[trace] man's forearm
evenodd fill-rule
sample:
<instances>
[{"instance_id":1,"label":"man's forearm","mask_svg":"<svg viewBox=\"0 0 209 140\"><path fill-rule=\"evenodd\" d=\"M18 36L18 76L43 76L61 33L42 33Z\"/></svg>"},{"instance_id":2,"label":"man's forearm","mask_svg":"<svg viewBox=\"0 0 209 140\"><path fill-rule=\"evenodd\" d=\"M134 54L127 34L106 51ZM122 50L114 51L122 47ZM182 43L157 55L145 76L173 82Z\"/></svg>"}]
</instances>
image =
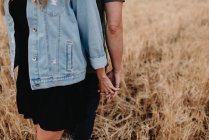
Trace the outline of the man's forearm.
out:
<instances>
[{"instance_id":1,"label":"man's forearm","mask_svg":"<svg viewBox=\"0 0 209 140\"><path fill-rule=\"evenodd\" d=\"M113 70L116 71L120 71L122 67L122 62L123 46L123 42L122 27L115 27L117 28L116 30L118 31L111 31L107 25L107 32L106 30L107 36L107 44L111 60L113 66Z\"/></svg>"},{"instance_id":2,"label":"man's forearm","mask_svg":"<svg viewBox=\"0 0 209 140\"><path fill-rule=\"evenodd\" d=\"M123 35L122 18L122 2L110 2L105 4L106 17L107 21L106 33L107 37L107 44L110 55L111 61L113 66L113 70L116 72L118 71L120 72L122 68L122 63L123 45Z\"/></svg>"}]
</instances>

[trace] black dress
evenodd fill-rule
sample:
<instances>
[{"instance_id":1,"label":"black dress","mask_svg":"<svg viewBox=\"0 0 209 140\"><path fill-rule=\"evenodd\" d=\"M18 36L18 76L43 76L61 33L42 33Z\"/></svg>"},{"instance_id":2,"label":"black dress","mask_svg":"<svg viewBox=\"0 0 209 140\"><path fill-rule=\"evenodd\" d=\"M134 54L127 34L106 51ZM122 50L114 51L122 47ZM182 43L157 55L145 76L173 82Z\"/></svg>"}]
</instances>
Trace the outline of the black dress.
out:
<instances>
[{"instance_id":1,"label":"black dress","mask_svg":"<svg viewBox=\"0 0 209 140\"><path fill-rule=\"evenodd\" d=\"M28 41L29 29L26 16L26 6L27 0L13 0L10 4L9 9L10 13L13 18L15 26L15 33L16 51L15 64L19 66L18 70L18 74L16 84L17 94L16 99L18 111L19 113L24 115L24 118L31 118L34 124L39 123L42 129L56 131L65 129L69 129L70 127L74 127L77 123L81 122L89 117L92 119L91 124L89 124L90 129L92 129L94 120L95 112L99 103L99 95L97 92L97 86L98 82L95 74L90 74L89 79L87 75L85 80L78 83L72 85L52 87L53 88L44 89L32 90L30 86L29 78L28 63ZM88 92L89 88L92 90ZM90 83L90 87L88 87ZM91 133L89 130L89 134ZM88 113L93 112L90 114Z\"/></svg>"}]
</instances>

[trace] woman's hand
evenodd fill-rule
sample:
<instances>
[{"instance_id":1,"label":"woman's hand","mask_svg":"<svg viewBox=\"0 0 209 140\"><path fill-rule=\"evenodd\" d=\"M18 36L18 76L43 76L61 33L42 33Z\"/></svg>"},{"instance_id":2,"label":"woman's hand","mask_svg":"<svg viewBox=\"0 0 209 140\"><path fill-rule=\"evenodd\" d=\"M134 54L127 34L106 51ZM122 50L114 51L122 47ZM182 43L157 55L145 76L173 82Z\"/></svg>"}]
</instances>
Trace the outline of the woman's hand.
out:
<instances>
[{"instance_id":1,"label":"woman's hand","mask_svg":"<svg viewBox=\"0 0 209 140\"><path fill-rule=\"evenodd\" d=\"M103 68L99 69L96 70L97 76L99 80L99 90L100 94L105 95L113 94L119 90L119 88L114 87L112 83L108 77L107 76L105 72L105 69Z\"/></svg>"}]
</instances>

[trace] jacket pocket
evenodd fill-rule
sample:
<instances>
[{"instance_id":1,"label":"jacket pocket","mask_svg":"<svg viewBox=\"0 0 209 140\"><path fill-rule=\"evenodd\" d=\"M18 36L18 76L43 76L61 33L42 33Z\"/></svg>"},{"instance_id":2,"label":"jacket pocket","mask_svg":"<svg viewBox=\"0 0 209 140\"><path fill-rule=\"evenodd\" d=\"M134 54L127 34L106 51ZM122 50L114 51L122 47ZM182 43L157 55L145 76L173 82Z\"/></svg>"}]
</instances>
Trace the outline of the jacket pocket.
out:
<instances>
[{"instance_id":1,"label":"jacket pocket","mask_svg":"<svg viewBox=\"0 0 209 140\"><path fill-rule=\"evenodd\" d=\"M72 54L73 56L72 52L73 42L71 41L67 41L66 46L66 70L68 71L72 71L73 65L72 61L73 63L72 59L73 58Z\"/></svg>"}]
</instances>

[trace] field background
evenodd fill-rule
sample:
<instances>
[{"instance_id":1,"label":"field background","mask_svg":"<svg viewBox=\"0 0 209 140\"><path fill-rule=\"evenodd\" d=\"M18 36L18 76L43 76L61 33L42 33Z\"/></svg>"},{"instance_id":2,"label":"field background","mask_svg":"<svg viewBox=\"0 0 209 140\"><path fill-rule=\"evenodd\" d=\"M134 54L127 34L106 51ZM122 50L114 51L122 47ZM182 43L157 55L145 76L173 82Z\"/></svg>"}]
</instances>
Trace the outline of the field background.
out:
<instances>
[{"instance_id":1,"label":"field background","mask_svg":"<svg viewBox=\"0 0 209 140\"><path fill-rule=\"evenodd\" d=\"M114 100L107 100L102 98L98 111L93 134L93 139L98 140L196 140L209 140L209 0L130 0L125 3L124 8L124 62L121 91L118 97ZM0 17L0 113L0 140L33 140L35 135L35 130L30 120L26 120L20 115L18 115L15 102L15 85L9 74L10 65L7 39L5 27L2 21L2 17ZM63 140L68 138L64 135Z\"/></svg>"}]
</instances>

